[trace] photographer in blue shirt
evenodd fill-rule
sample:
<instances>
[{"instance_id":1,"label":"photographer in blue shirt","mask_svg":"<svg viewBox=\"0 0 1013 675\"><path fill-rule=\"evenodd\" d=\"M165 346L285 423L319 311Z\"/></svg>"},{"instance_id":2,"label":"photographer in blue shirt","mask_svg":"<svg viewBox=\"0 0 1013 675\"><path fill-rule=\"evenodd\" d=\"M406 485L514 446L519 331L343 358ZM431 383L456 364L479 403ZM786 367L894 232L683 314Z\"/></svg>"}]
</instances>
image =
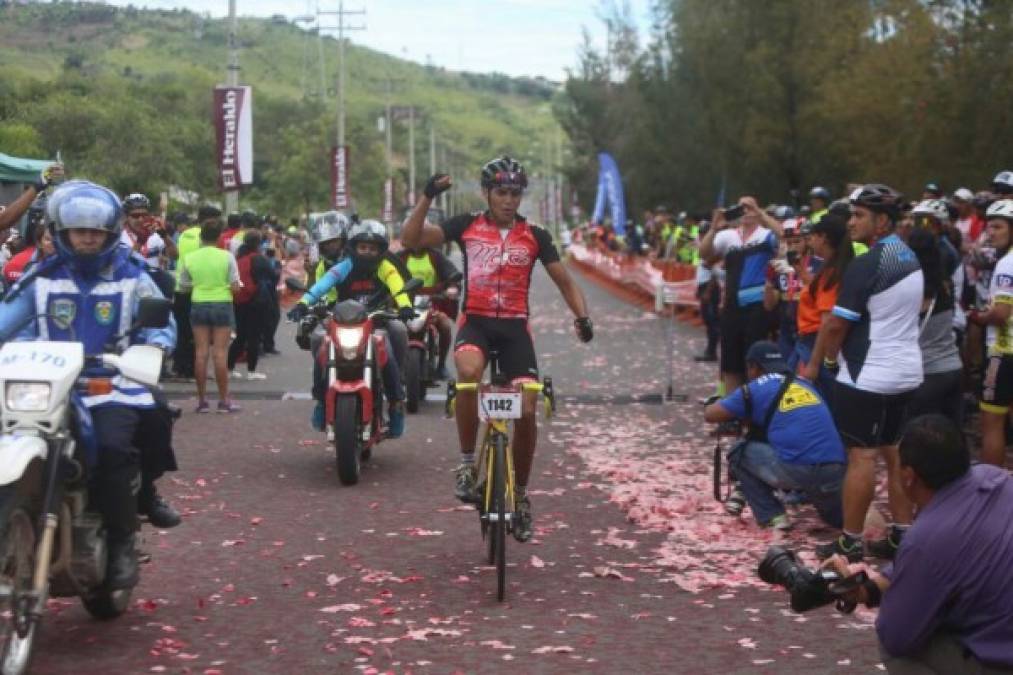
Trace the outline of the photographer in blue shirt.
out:
<instances>
[{"instance_id":1,"label":"photographer in blue shirt","mask_svg":"<svg viewBox=\"0 0 1013 675\"><path fill-rule=\"evenodd\" d=\"M792 374L777 345L768 341L759 341L750 346L746 356L748 383L705 409L705 420L711 424L740 419L750 427L746 439L735 446L729 454L729 463L743 495L760 526L787 529L790 525L783 505L776 495L775 490L804 492L825 522L836 527L842 522L841 490L846 469L846 457L830 411L811 383Z\"/></svg>"}]
</instances>

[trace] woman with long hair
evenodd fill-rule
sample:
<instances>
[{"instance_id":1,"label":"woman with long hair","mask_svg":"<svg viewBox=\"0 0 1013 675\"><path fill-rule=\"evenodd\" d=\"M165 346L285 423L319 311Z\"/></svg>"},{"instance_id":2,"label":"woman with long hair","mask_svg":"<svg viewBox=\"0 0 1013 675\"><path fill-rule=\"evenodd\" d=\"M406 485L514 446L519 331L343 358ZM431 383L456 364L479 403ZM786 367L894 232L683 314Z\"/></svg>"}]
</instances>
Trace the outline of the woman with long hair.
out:
<instances>
[{"instance_id":1,"label":"woman with long hair","mask_svg":"<svg viewBox=\"0 0 1013 675\"><path fill-rule=\"evenodd\" d=\"M809 246L814 255L822 259L822 266L800 295L797 313L798 336L795 353L789 363L793 368L797 368L802 376L814 383L821 395L828 404L835 375L824 366L823 326L835 305L839 286L845 270L855 255L847 228L847 222L843 215L831 210L816 223L810 224L808 231Z\"/></svg>"},{"instance_id":2,"label":"woman with long hair","mask_svg":"<svg viewBox=\"0 0 1013 675\"><path fill-rule=\"evenodd\" d=\"M931 230L917 226L910 234L907 243L917 257L924 277L924 288L919 339L923 364L924 379L908 406L908 419L924 414L935 413L944 415L961 428L963 403L961 385L963 367L954 335L953 322L955 303L952 283L945 271L940 241Z\"/></svg>"}]
</instances>

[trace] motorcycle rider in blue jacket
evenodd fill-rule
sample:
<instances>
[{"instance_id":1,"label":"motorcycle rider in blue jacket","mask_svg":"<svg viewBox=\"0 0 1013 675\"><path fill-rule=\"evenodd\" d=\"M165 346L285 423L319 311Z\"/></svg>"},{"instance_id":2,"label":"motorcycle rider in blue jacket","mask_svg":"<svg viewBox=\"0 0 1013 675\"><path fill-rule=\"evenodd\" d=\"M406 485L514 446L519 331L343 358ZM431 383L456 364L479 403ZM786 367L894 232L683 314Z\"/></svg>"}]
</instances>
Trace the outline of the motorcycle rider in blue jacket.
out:
<instances>
[{"instance_id":1,"label":"motorcycle rider in blue jacket","mask_svg":"<svg viewBox=\"0 0 1013 675\"><path fill-rule=\"evenodd\" d=\"M173 320L164 328L130 330L141 298L164 297L146 270L120 242L124 216L119 198L110 190L86 181L69 181L56 189L47 202L47 220L57 252L15 287L0 306L0 337L21 340L76 341L83 343L86 357L106 353L112 345L149 344L170 352L175 346L176 332ZM112 590L133 588L139 580L135 540L140 454L133 442L143 411L156 407L155 399L147 388L99 365L86 365L84 377L112 377L112 392L82 397L92 416L98 453L97 466L89 467L89 505L102 515L107 534L109 560L105 585Z\"/></svg>"}]
</instances>

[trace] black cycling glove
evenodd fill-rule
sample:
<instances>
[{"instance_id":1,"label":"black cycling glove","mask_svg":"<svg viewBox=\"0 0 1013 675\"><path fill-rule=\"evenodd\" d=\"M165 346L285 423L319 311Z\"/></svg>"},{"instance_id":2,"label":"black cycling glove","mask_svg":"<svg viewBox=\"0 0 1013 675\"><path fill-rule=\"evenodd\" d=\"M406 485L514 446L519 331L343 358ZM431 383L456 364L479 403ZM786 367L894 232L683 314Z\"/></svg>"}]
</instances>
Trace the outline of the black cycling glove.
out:
<instances>
[{"instance_id":1,"label":"black cycling glove","mask_svg":"<svg viewBox=\"0 0 1013 675\"><path fill-rule=\"evenodd\" d=\"M588 317L583 317L575 319L574 323L575 329L580 340L585 343L590 342L593 338L594 334L592 320Z\"/></svg>"},{"instance_id":2,"label":"black cycling glove","mask_svg":"<svg viewBox=\"0 0 1013 675\"><path fill-rule=\"evenodd\" d=\"M424 188L424 195L430 199L435 199L438 195L450 188L449 180L443 185L437 183L443 179L449 179L449 175L438 173L429 178Z\"/></svg>"},{"instance_id":3,"label":"black cycling glove","mask_svg":"<svg viewBox=\"0 0 1013 675\"><path fill-rule=\"evenodd\" d=\"M296 322L301 320L309 311L309 307L304 303L299 302L291 308L287 314L287 318L291 321Z\"/></svg>"},{"instance_id":4,"label":"black cycling glove","mask_svg":"<svg viewBox=\"0 0 1013 675\"><path fill-rule=\"evenodd\" d=\"M403 307L399 309L398 314L399 318L402 322L406 324L412 319L416 316L414 309L410 307Z\"/></svg>"}]
</instances>

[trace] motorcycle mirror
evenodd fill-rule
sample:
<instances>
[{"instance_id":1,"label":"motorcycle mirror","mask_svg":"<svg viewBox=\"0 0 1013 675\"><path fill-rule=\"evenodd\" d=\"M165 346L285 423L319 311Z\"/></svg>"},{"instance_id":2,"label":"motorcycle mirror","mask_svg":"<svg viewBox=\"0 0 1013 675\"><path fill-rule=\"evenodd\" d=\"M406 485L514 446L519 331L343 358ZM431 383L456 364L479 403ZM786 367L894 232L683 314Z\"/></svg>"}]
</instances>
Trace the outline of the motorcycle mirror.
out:
<instances>
[{"instance_id":1,"label":"motorcycle mirror","mask_svg":"<svg viewBox=\"0 0 1013 675\"><path fill-rule=\"evenodd\" d=\"M145 297L140 300L134 323L136 328L164 328L169 324L169 320L172 311L173 303L167 299L155 297Z\"/></svg>"},{"instance_id":2,"label":"motorcycle mirror","mask_svg":"<svg viewBox=\"0 0 1013 675\"><path fill-rule=\"evenodd\" d=\"M285 285L289 290L294 291L304 292L307 290L307 286L303 283L297 279L292 277L287 277L285 280Z\"/></svg>"}]
</instances>

